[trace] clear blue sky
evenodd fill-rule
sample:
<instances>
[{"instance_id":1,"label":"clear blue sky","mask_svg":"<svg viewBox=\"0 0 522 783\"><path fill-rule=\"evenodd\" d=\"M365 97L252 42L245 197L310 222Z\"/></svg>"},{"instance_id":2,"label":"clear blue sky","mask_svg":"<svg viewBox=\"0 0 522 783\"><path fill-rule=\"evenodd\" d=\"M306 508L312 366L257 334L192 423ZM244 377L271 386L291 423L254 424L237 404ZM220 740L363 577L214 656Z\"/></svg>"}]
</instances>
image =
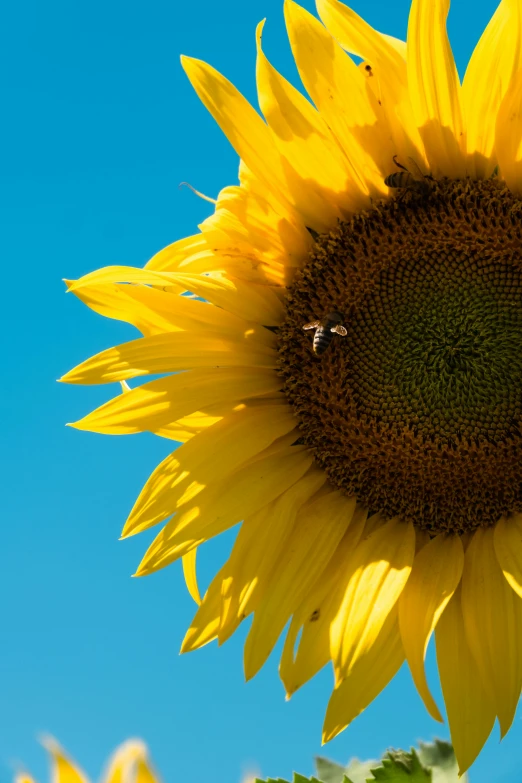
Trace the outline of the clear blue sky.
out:
<instances>
[{"instance_id":1,"label":"clear blue sky","mask_svg":"<svg viewBox=\"0 0 522 783\"><path fill-rule=\"evenodd\" d=\"M141 736L148 744L165 782L239 783L243 768L255 765L264 775L289 776L293 768L310 774L314 753L325 753L338 760L379 755L388 745L401 746L448 733L428 718L405 670L358 721L325 749L320 749L320 729L332 678L326 670L286 704L274 654L253 683L242 681L242 632L219 651L213 644L194 654L178 657L179 646L195 607L184 586L179 564L144 580L130 578L153 533L118 543L121 526L142 483L169 450L169 442L143 435L115 438L78 432L64 427L109 397L110 389L57 385L54 379L94 352L134 337L132 328L100 318L64 292L61 281L109 264L141 265L165 244L193 232L210 207L177 184L185 179L210 196L236 181L238 160L193 93L178 63L181 52L206 59L228 76L254 101L255 24L266 15L265 47L275 64L296 81L283 26L282 0L150 0L92 0L85 2L26 0L5 5L0 50L3 87L1 222L5 286L0 313L3 321L2 386L2 556L0 572L0 782L10 781L12 761L23 760L44 783L47 779L45 756L35 741L39 731L53 732L95 778L112 747L128 736ZM518 716L510 735L499 748L497 729L472 773L472 783L508 783L518 769L522 727ZM496 4L495 0L455 0L449 25L461 73L473 46ZM407 20L408 0L354 0L353 7L382 30L403 38ZM201 582L205 586L230 547L231 537L210 543L200 557ZM436 689L433 651L428 668Z\"/></svg>"}]
</instances>

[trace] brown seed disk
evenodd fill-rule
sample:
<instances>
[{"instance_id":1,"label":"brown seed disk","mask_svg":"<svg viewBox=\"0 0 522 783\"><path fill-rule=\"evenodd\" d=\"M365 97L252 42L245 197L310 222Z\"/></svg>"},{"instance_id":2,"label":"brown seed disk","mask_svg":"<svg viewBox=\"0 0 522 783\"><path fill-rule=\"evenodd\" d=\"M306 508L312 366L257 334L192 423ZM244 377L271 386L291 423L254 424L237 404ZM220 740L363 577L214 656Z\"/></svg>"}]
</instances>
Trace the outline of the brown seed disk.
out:
<instances>
[{"instance_id":1,"label":"brown seed disk","mask_svg":"<svg viewBox=\"0 0 522 783\"><path fill-rule=\"evenodd\" d=\"M522 510L522 202L495 180L434 181L428 193L405 192L319 237L307 264L298 274L288 292L285 321L279 333L280 370L287 398L295 411L303 439L333 484L386 517L399 516L430 532L470 530L495 523L501 516ZM348 333L345 337L334 334L330 346L320 358L312 352L313 331L303 331L304 324L339 310Z\"/></svg>"}]
</instances>

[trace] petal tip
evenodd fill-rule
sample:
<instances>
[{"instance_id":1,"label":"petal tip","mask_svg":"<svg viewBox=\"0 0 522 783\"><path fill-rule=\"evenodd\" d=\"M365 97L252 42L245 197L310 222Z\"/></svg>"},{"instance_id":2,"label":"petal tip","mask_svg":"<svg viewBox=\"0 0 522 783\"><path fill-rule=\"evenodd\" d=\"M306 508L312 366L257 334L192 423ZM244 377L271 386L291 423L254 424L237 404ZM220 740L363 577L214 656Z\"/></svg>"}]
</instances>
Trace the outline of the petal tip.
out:
<instances>
[{"instance_id":1,"label":"petal tip","mask_svg":"<svg viewBox=\"0 0 522 783\"><path fill-rule=\"evenodd\" d=\"M61 748L57 740L51 735L47 733L42 733L38 735L38 741L48 752L52 753L59 752Z\"/></svg>"},{"instance_id":2,"label":"petal tip","mask_svg":"<svg viewBox=\"0 0 522 783\"><path fill-rule=\"evenodd\" d=\"M135 529L134 531L133 527L134 520L132 511L124 524L121 533L120 540L123 540L132 536L136 534ZM140 567L142 566L144 561L140 562Z\"/></svg>"},{"instance_id":3,"label":"petal tip","mask_svg":"<svg viewBox=\"0 0 522 783\"><path fill-rule=\"evenodd\" d=\"M257 24L256 29L256 40L258 47L259 48L260 48L262 39L262 35L263 31L266 21L266 17L265 17Z\"/></svg>"},{"instance_id":4,"label":"petal tip","mask_svg":"<svg viewBox=\"0 0 522 783\"><path fill-rule=\"evenodd\" d=\"M185 55L181 55L180 60L182 67L190 80L190 76L189 72L199 65L202 61L196 58Z\"/></svg>"},{"instance_id":5,"label":"petal tip","mask_svg":"<svg viewBox=\"0 0 522 783\"><path fill-rule=\"evenodd\" d=\"M191 651L191 648L190 643L188 637L188 633L183 640L179 653L181 655L186 654L186 653Z\"/></svg>"}]
</instances>

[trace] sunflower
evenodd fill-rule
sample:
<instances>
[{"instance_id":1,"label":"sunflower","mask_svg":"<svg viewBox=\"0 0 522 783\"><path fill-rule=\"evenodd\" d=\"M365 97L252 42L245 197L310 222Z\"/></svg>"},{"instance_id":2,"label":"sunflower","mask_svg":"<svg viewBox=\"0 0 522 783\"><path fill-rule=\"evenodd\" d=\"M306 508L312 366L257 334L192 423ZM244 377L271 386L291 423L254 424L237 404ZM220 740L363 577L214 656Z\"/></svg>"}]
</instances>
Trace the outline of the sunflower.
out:
<instances>
[{"instance_id":1,"label":"sunflower","mask_svg":"<svg viewBox=\"0 0 522 783\"><path fill-rule=\"evenodd\" d=\"M118 747L108 762L105 772L102 778L102 783L158 783L158 780L149 762L147 749L144 743L139 740L128 740ZM57 741L50 737L43 738L43 743L49 754L51 763L51 780L55 783L89 783L88 777L84 773L67 754ZM33 777L25 772L19 772L15 778L15 783L35 783Z\"/></svg>"},{"instance_id":2,"label":"sunflower","mask_svg":"<svg viewBox=\"0 0 522 783\"><path fill-rule=\"evenodd\" d=\"M136 572L148 575L182 558L188 588L199 602L195 572L196 549L207 540L240 523L231 555L209 586L184 641L183 652L229 638L247 616L253 615L243 660L247 679L258 673L289 622L279 669L288 697L331 661L335 680L324 723L325 742L340 732L380 693L406 659L430 715L443 719L425 680L424 655L433 630L447 716L461 772L472 764L498 718L502 737L512 724L522 685L522 224L522 7L518 0L503 0L481 38L460 83L446 31L449 0L412 0L406 43L378 32L339 0L316 0L320 21L291 0L284 7L291 48L310 102L272 67L262 50L262 22L257 29L257 86L262 118L224 77L200 60L181 58L189 80L240 156L239 185L224 188L199 233L167 246L142 269L110 266L67 284L95 312L134 324L144 337L105 351L75 367L63 380L83 384L123 382L123 392L72 426L109 435L148 431L183 443L158 466L144 487L124 527L123 538L164 523ZM162 377L130 389L126 380L152 374Z\"/></svg>"}]
</instances>

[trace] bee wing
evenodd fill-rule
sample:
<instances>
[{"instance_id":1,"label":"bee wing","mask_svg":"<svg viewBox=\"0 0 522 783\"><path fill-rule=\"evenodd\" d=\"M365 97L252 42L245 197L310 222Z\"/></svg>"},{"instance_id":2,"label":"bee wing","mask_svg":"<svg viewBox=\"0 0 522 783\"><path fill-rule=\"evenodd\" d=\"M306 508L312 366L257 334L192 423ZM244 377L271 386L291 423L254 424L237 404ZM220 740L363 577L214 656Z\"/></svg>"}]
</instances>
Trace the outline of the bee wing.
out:
<instances>
[{"instance_id":1,"label":"bee wing","mask_svg":"<svg viewBox=\"0 0 522 783\"><path fill-rule=\"evenodd\" d=\"M336 324L335 326L331 328L331 332L336 333L341 336L346 336L347 334L347 329L343 326L340 324Z\"/></svg>"},{"instance_id":2,"label":"bee wing","mask_svg":"<svg viewBox=\"0 0 522 783\"><path fill-rule=\"evenodd\" d=\"M424 180L425 176L416 161L412 158L408 156L407 160L410 167L409 172L416 180Z\"/></svg>"},{"instance_id":3,"label":"bee wing","mask_svg":"<svg viewBox=\"0 0 522 783\"><path fill-rule=\"evenodd\" d=\"M306 324L302 327L305 331L306 330L314 328L318 328L320 325L320 320L315 320Z\"/></svg>"}]
</instances>

